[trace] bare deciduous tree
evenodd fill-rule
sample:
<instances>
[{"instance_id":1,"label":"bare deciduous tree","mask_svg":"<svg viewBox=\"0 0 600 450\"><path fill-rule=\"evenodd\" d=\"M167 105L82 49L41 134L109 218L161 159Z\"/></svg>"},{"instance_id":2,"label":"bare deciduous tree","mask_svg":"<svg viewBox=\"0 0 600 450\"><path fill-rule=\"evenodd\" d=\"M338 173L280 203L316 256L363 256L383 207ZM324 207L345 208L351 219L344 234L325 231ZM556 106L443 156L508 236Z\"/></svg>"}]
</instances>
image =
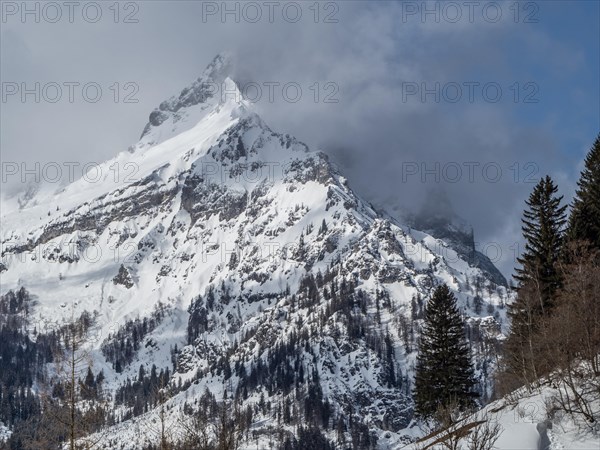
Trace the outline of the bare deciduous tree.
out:
<instances>
[{"instance_id":1,"label":"bare deciduous tree","mask_svg":"<svg viewBox=\"0 0 600 450\"><path fill-rule=\"evenodd\" d=\"M480 424L471 430L466 440L467 448L470 450L492 450L502 431L502 427L496 422L489 417L484 417L476 421Z\"/></svg>"},{"instance_id":2,"label":"bare deciduous tree","mask_svg":"<svg viewBox=\"0 0 600 450\"><path fill-rule=\"evenodd\" d=\"M551 368L548 372L548 378L556 388L554 399L555 406L570 414L582 417L589 423L594 423L600 419L600 413L595 406L600 400L600 266L597 252L592 252L581 243L573 242L566 248L567 257L559 265L564 281L557 297L554 313L544 322L540 350L540 357L545 359Z\"/></svg>"}]
</instances>

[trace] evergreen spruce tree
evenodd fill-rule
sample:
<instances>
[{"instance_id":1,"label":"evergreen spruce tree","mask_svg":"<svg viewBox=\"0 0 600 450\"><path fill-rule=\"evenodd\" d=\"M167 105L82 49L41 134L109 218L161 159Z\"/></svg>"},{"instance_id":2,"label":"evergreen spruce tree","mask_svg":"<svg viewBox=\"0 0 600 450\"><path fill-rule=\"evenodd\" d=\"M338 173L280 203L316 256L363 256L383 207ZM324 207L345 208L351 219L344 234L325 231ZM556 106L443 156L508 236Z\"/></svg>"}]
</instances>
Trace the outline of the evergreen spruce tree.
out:
<instances>
[{"instance_id":1,"label":"evergreen spruce tree","mask_svg":"<svg viewBox=\"0 0 600 450\"><path fill-rule=\"evenodd\" d=\"M536 381L543 370L538 356L536 336L543 317L547 317L551 309L556 290L560 285L560 277L555 264L561 254L563 242L563 231L566 220L565 212L566 206L561 206L562 196L557 196L557 187L548 175L539 181L526 202L528 208L524 212L522 220L522 229L525 240L524 252L517 260L522 266L516 269L515 278L519 281L517 298L509 307L509 316L511 320L511 331L505 346L505 374L518 377L518 385Z\"/></svg>"},{"instance_id":2,"label":"evergreen spruce tree","mask_svg":"<svg viewBox=\"0 0 600 450\"><path fill-rule=\"evenodd\" d=\"M437 287L432 297L426 305L425 318L417 360L414 394L415 402L415 411L418 416L424 418L432 418L439 409L455 404L463 408L472 407L476 394L474 390L475 382L473 369L470 354L465 335L465 327L456 304L456 299L446 284Z\"/></svg>"},{"instance_id":3,"label":"evergreen spruce tree","mask_svg":"<svg viewBox=\"0 0 600 450\"><path fill-rule=\"evenodd\" d=\"M586 241L593 247L600 250L600 134L599 134L585 160L585 167L581 174L569 219L568 236L570 240L577 240Z\"/></svg>"},{"instance_id":4,"label":"evergreen spruce tree","mask_svg":"<svg viewBox=\"0 0 600 450\"><path fill-rule=\"evenodd\" d=\"M542 315L551 304L552 297L560 284L558 272L554 264L559 258L563 242L563 233L566 220L566 205L561 205L563 196L556 196L558 189L550 177L546 176L538 182L526 203L528 207L523 213L522 224L522 230L525 241L524 253L517 260L522 267L516 269L515 277L519 282L521 287L531 282L536 286L538 291L540 311Z\"/></svg>"}]
</instances>

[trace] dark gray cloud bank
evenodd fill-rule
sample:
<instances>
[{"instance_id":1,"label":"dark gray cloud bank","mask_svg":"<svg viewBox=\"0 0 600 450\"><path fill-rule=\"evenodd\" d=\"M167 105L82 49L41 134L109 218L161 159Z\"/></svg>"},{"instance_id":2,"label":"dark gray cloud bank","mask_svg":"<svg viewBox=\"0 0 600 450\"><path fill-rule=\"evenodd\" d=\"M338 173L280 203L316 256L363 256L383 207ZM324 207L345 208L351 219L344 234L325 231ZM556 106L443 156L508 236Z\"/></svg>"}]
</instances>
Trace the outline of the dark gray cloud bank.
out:
<instances>
[{"instance_id":1,"label":"dark gray cloud bank","mask_svg":"<svg viewBox=\"0 0 600 450\"><path fill-rule=\"evenodd\" d=\"M273 129L289 133L332 156L359 194L399 216L417 208L431 186L447 190L457 213L473 225L477 242L483 248L494 242L503 253L497 264L509 276L519 237L519 219L524 200L539 177L549 172L569 197L583 156L594 136L589 134L589 117L598 122L597 91L581 82L581 76L599 64L589 47L575 45L544 25L544 4L540 2L538 23L515 22L509 3L499 3L504 17L493 24L494 11L475 10L472 22L464 5L461 19L453 23L456 13L447 9L440 17L411 14L411 8L436 8L429 2L322 2L316 24L314 3L300 3L303 18L292 24L297 9L279 1L271 20L266 2L258 2L262 16L255 24L256 12L247 8L237 24L235 16L205 15L212 7L223 8L222 2L145 2L123 5L117 24L108 3L102 4L102 18L93 24L76 11L71 24L64 6L62 19L55 23L12 15L3 17L1 74L2 82L22 83L48 85L46 95L53 96L49 82L63 85L63 95L55 104L29 95L23 103L17 94L3 99L1 121L2 162L98 162L109 158L136 141L152 109L195 79L218 52L229 51L236 57L236 79L254 96L253 82L264 88L255 107ZM81 86L92 81L102 87L102 96L96 103L84 100ZM2 184L5 196L24 187L13 178ZM304 95L293 103L294 90L282 91L285 83L298 83ZM64 83L78 83L71 104ZM268 97L268 83L278 83L272 101ZM592 15L584 26L597 27L597 18ZM128 13L138 23L123 23ZM127 94L138 103L124 103ZM226 6L235 11L235 2Z\"/></svg>"}]
</instances>

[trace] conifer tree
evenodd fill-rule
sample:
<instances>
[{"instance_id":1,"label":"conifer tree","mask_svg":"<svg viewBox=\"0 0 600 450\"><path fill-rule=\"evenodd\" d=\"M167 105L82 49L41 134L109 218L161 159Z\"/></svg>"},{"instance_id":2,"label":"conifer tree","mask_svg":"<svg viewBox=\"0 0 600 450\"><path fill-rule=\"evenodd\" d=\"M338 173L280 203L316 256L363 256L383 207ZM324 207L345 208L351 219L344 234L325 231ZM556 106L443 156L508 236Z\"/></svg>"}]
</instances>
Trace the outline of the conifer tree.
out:
<instances>
[{"instance_id":1,"label":"conifer tree","mask_svg":"<svg viewBox=\"0 0 600 450\"><path fill-rule=\"evenodd\" d=\"M472 406L476 395L474 391L475 382L473 369L470 354L465 335L465 327L456 304L456 298L445 284L436 288L432 297L427 303L425 311L425 317L417 361L414 392L415 404L415 411L418 416L425 418L433 417L439 409L455 403L459 408L466 408Z\"/></svg>"},{"instance_id":2,"label":"conifer tree","mask_svg":"<svg viewBox=\"0 0 600 450\"><path fill-rule=\"evenodd\" d=\"M569 220L568 234L569 240L577 240L586 241L594 248L600 250L600 133L594 143L585 160L585 165L580 177Z\"/></svg>"},{"instance_id":3,"label":"conifer tree","mask_svg":"<svg viewBox=\"0 0 600 450\"><path fill-rule=\"evenodd\" d=\"M544 317L548 317L556 291L560 286L560 276L555 265L562 251L564 228L566 221L565 211L566 207L561 205L562 196L557 196L558 189L550 177L546 176L539 181L526 202L528 208L523 212L522 227L525 244L524 253L517 260L522 266L516 270L515 278L519 281L517 298L509 307L509 316L511 320L511 331L505 346L505 370L508 375L517 377L519 384L532 382L538 379L541 371L541 362L537 356L537 333Z\"/></svg>"},{"instance_id":4,"label":"conifer tree","mask_svg":"<svg viewBox=\"0 0 600 450\"><path fill-rule=\"evenodd\" d=\"M528 208L524 211L522 221L522 230L525 241L525 246L522 255L517 260L522 267L516 269L515 277L519 282L521 287L528 283L532 283L537 287L540 312L544 314L545 310L550 307L553 294L559 286L560 282L555 263L559 258L563 242L563 232L566 221L566 205L561 205L563 196L556 196L558 189L550 177L546 176L540 180L526 202Z\"/></svg>"}]
</instances>

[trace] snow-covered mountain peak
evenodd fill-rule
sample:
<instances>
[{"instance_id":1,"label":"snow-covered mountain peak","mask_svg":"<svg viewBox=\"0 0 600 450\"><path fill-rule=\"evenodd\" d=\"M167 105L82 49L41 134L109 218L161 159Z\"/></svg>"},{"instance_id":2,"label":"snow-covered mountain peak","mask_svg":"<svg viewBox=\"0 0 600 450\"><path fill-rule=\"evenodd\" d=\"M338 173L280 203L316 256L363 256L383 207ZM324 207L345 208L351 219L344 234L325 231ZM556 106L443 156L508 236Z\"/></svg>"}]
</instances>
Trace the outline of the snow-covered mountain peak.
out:
<instances>
[{"instance_id":1,"label":"snow-covered mountain peak","mask_svg":"<svg viewBox=\"0 0 600 450\"><path fill-rule=\"evenodd\" d=\"M275 295L287 284L294 288L307 271L325 270L329 263L347 258L347 270L366 280L373 276L373 289L418 275L407 272L425 270L435 279L434 264L443 263L438 272L467 283L467 277L487 275L469 267L471 261L459 258L451 263L444 260L455 252L440 247L432 237L388 222L349 188L344 177L335 171L324 153L309 151L307 146L293 137L272 131L242 98L231 76L231 61L219 54L196 81L155 110L135 152L124 152L97 167L100 178L83 177L58 192L47 193L27 207L2 217L3 290L18 286L42 286L49 299L39 310L50 312L68 296L80 297L82 279L88 286L82 308L94 309L109 297L122 300L118 309L122 317L147 311L166 296L185 303L217 280L235 280L237 295ZM134 286L124 290L111 282L125 262ZM278 247L276 255L256 257L254 248L258 245L262 249ZM207 83L219 83L229 95L218 95L207 88ZM98 310L105 324L115 319L104 307ZM102 253L98 260L88 261L92 247ZM230 262L230 246L240 253L236 262ZM380 251L382 235L390 250ZM144 292L144 302L132 301ZM121 259L123 252L132 258ZM116 310L114 301L108 310ZM206 256L217 248L216 255Z\"/></svg>"},{"instance_id":2,"label":"snow-covered mountain peak","mask_svg":"<svg viewBox=\"0 0 600 450\"><path fill-rule=\"evenodd\" d=\"M194 126L207 115L217 112L227 105L234 107L226 112L236 115L243 115L249 108L249 103L245 101L237 85L233 79L233 58L228 53L221 53L215 57L198 78L181 90L179 94L164 101L150 113L148 122L144 128L139 142L134 148L140 148L144 149L162 142Z\"/></svg>"},{"instance_id":3,"label":"snow-covered mountain peak","mask_svg":"<svg viewBox=\"0 0 600 450\"><path fill-rule=\"evenodd\" d=\"M376 430L398 432L410 422L410 378L414 364L414 345L423 311L423 303L437 284L447 283L458 298L459 308L477 324L486 318L501 333L509 293L448 243L384 217L354 193L322 152L313 152L296 138L272 130L245 103L234 82L226 58L218 56L195 83L158 107L134 152L123 152L98 167L99 179L82 178L58 192L47 194L16 212L2 216L0 286L2 292L25 287L37 301L29 316L39 330L91 311L99 337L89 344L94 357L95 371L104 370L107 386L112 392L138 375L139 366L174 367L177 373L168 382L183 387L173 390L169 408L175 415L188 397L195 400L210 388L222 399L225 381L231 384L230 391L247 389L250 403L266 394L273 403L283 401L288 388L262 392L260 387L243 384L241 370L231 379L215 369L217 363L251 372L274 356L270 351L300 340L302 344L285 351L282 359L294 356L298 369L319 375L312 382L339 412L360 405L355 413ZM144 320L152 316L154 323L139 339L143 345L123 358L116 346L116 329L125 337L136 319ZM130 434L115 432L120 444L105 442L104 448L136 448ZM208 83L219 82L229 95L206 90ZM150 413L139 420L151 420Z\"/></svg>"}]
</instances>

